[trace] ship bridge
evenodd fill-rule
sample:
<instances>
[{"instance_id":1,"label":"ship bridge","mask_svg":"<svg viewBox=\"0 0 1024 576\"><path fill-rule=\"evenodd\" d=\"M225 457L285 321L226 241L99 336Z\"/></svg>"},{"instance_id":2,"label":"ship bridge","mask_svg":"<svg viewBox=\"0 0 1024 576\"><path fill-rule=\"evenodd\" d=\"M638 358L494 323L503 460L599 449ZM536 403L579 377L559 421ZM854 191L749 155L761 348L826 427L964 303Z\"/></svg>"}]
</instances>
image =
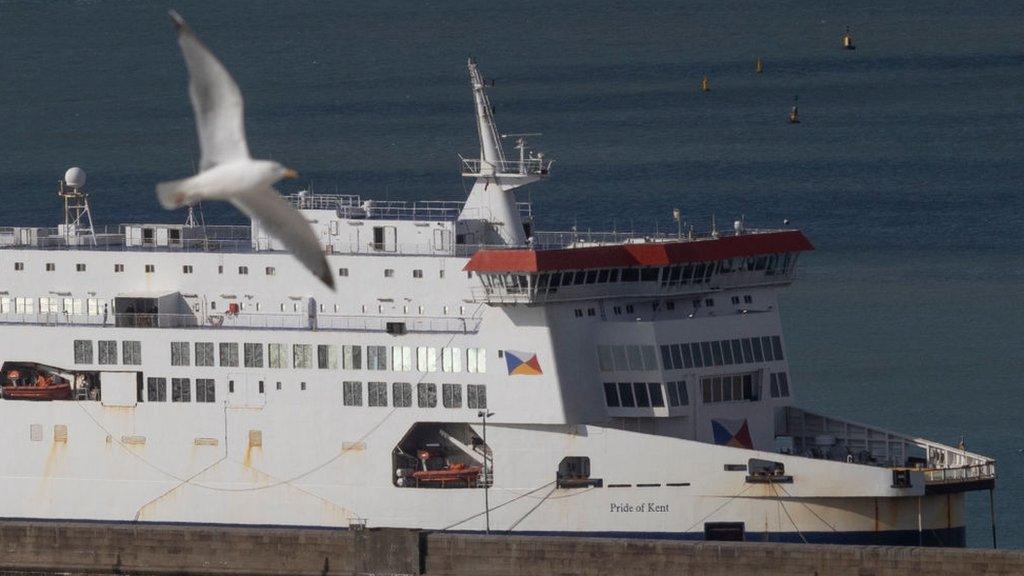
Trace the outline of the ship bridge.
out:
<instances>
[{"instance_id":1,"label":"ship bridge","mask_svg":"<svg viewBox=\"0 0 1024 576\"><path fill-rule=\"evenodd\" d=\"M662 236L638 236L616 233L536 233L530 248L483 248L476 251L464 269L478 276L481 285L473 289L474 300L491 304L531 304L622 297L658 297L705 293L742 287L787 284L792 281L798 254L814 249L808 239L798 230L751 230L728 235L711 234L705 237Z\"/></svg>"}]
</instances>

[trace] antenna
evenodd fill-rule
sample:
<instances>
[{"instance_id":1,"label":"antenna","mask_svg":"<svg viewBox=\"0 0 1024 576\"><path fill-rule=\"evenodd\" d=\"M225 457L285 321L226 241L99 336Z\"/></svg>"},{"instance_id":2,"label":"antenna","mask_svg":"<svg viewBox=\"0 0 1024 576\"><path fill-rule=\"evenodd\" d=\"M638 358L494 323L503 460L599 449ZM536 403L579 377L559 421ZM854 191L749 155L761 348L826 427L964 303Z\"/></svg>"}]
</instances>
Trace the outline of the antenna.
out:
<instances>
[{"instance_id":1,"label":"antenna","mask_svg":"<svg viewBox=\"0 0 1024 576\"><path fill-rule=\"evenodd\" d=\"M93 246L97 246L88 199L88 194L82 191L86 181L86 174L84 170L78 167L71 167L66 172L63 180L59 181L58 195L64 200L64 223L61 231L67 245L78 245L78 238L82 236L88 237Z\"/></svg>"}]
</instances>

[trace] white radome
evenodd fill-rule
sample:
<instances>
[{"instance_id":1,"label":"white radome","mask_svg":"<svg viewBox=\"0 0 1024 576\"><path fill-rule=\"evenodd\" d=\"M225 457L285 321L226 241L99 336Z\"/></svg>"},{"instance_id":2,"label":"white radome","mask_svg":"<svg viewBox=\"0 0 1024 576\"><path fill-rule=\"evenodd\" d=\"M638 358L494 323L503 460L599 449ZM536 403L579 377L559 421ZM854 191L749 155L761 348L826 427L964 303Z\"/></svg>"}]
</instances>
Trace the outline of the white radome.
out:
<instances>
[{"instance_id":1,"label":"white radome","mask_svg":"<svg viewBox=\"0 0 1024 576\"><path fill-rule=\"evenodd\" d=\"M76 166L68 169L65 174L64 180L67 185L74 188L83 188L86 182L86 172L81 168Z\"/></svg>"},{"instance_id":2,"label":"white radome","mask_svg":"<svg viewBox=\"0 0 1024 576\"><path fill-rule=\"evenodd\" d=\"M273 186L280 179L297 177L296 172L276 162L251 159L244 132L243 101L239 88L221 62L203 45L179 14L170 11L190 76L189 91L195 118L201 152L200 173L190 178L157 184L156 193L163 208L172 209L206 200L227 200L252 219L259 221L268 232L279 240L307 268L331 289L335 287L321 246L308 221L276 192Z\"/></svg>"}]
</instances>

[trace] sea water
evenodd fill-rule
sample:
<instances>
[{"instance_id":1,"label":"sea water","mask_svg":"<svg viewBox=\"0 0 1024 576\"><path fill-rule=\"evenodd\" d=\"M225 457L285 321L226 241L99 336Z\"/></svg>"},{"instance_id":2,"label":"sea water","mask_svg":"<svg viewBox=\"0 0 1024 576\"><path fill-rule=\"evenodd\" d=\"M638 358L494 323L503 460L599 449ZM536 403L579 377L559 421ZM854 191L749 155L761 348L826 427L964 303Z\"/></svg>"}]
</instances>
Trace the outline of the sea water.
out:
<instances>
[{"instance_id":1,"label":"sea water","mask_svg":"<svg viewBox=\"0 0 1024 576\"><path fill-rule=\"evenodd\" d=\"M474 3L180 2L174 4L234 73L245 94L249 143L253 153L297 167L312 190L397 199L464 199L457 153L477 154L465 59L472 54L496 84L492 94L501 131L544 133L532 142L555 160L551 179L529 191L542 229L674 230L673 208L698 230L729 229L741 217L748 227L792 225L805 231L817 249L801 258L798 277L781 302L796 401L803 407L956 445L963 435L968 449L997 458L1000 472L996 501L1000 546L1024 547L1024 529L1018 523L1024 497L1024 390L1024 234L1021 221L1024 174L1024 50L1020 41L1024 4L973 1L817 3L699 1L683 2ZM0 225L54 225L60 213L55 183L71 164L87 170L96 224L184 217L158 209L153 183L190 174L199 160L182 61L166 13L167 3L81 1L37 2L0 0ZM991 546L987 493L968 497L968 540L971 546ZM213 204L203 208L208 223L242 222L228 206ZM857 50L841 50L841 36L849 25ZM793 102L799 103L801 124L785 122ZM705 74L711 90L698 91Z\"/></svg>"}]
</instances>

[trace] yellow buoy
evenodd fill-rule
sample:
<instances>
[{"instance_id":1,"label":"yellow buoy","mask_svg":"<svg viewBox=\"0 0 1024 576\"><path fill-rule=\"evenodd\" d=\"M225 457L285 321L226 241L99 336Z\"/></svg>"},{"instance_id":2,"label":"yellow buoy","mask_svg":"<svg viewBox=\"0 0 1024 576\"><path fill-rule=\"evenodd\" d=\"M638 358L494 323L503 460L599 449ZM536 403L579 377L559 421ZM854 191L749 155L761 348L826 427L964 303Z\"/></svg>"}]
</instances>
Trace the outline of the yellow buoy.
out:
<instances>
[{"instance_id":1,"label":"yellow buoy","mask_svg":"<svg viewBox=\"0 0 1024 576\"><path fill-rule=\"evenodd\" d=\"M700 89L702 92L706 92L710 91L710 82L708 76L704 75L701 82Z\"/></svg>"},{"instance_id":2,"label":"yellow buoy","mask_svg":"<svg viewBox=\"0 0 1024 576\"><path fill-rule=\"evenodd\" d=\"M757 57L755 65L755 69L756 73L760 74L763 73L764 69L764 64L761 58Z\"/></svg>"},{"instance_id":3,"label":"yellow buoy","mask_svg":"<svg viewBox=\"0 0 1024 576\"><path fill-rule=\"evenodd\" d=\"M793 124L800 123L797 103L798 97L794 97L794 103L789 114L788 119L788 123Z\"/></svg>"}]
</instances>

